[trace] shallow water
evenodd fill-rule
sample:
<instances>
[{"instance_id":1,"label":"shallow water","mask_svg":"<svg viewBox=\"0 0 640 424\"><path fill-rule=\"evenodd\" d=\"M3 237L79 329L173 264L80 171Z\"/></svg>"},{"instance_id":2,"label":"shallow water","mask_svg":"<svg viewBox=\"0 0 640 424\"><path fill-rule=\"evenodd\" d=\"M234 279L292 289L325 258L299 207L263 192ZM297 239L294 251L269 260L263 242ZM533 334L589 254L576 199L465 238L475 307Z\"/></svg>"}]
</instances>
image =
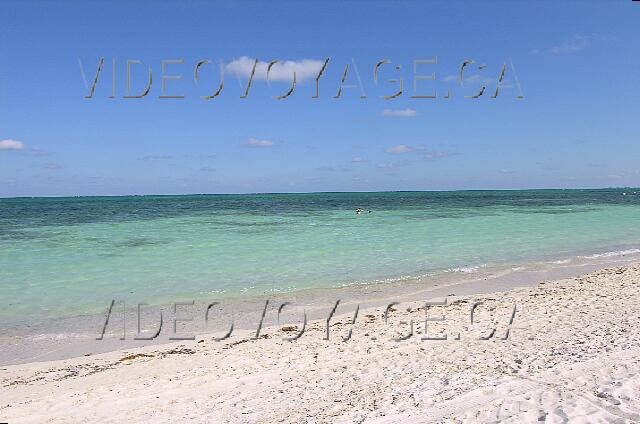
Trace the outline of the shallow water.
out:
<instances>
[{"instance_id":1,"label":"shallow water","mask_svg":"<svg viewBox=\"0 0 640 424\"><path fill-rule=\"evenodd\" d=\"M632 195L633 189L567 190L287 194L0 199L0 315L6 318L59 316L104 311L112 299L125 299L129 302L163 303L183 299L249 296L300 289L338 287L451 272L472 273L482 269L545 260L562 262L573 256L618 255L640 248L640 196ZM363 215L354 214L356 206L366 209Z\"/></svg>"}]
</instances>

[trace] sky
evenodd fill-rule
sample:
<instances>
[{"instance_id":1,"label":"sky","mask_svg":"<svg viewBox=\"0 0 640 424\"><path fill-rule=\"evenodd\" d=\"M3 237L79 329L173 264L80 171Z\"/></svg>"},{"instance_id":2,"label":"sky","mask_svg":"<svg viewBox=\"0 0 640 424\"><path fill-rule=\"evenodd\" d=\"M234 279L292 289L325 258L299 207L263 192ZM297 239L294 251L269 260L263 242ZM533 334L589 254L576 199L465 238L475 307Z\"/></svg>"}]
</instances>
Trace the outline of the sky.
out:
<instances>
[{"instance_id":1,"label":"sky","mask_svg":"<svg viewBox=\"0 0 640 424\"><path fill-rule=\"evenodd\" d=\"M0 4L0 197L153 194L354 191L619 187L640 186L639 106L640 102L640 1L523 2L517 1L485 2L351 1L319 2L47 2L9 0ZM124 98L144 93L151 68L152 82L145 98ZM102 57L103 62L92 97L88 97ZM290 91L295 71L296 83L288 97L277 99ZM325 60L329 60L319 80L315 81ZM256 60L248 95L243 99Z\"/></svg>"}]
</instances>

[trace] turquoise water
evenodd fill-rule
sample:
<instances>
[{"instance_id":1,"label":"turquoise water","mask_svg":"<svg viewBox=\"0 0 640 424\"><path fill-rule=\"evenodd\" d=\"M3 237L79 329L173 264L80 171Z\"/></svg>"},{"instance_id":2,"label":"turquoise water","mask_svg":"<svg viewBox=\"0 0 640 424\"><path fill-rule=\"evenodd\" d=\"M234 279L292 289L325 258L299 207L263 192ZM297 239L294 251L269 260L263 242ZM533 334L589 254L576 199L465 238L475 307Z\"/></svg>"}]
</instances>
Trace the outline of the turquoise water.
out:
<instances>
[{"instance_id":1,"label":"turquoise water","mask_svg":"<svg viewBox=\"0 0 640 424\"><path fill-rule=\"evenodd\" d=\"M248 296L270 292L365 283L477 267L556 259L640 246L640 196L622 195L623 189L607 190L474 191L464 192L330 193L304 194L222 195L0 199L0 315L14 317L30 315L55 316L103 311L112 299L133 299L150 303L203 297ZM354 214L356 206L366 209L363 215Z\"/></svg>"}]
</instances>

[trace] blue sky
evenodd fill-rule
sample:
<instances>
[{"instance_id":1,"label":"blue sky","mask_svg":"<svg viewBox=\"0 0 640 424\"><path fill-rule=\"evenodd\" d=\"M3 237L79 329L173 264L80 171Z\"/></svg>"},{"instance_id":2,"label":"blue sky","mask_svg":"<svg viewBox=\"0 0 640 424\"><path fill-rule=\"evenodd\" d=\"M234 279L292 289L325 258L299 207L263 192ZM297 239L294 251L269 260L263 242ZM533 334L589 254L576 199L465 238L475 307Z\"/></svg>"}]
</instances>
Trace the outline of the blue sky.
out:
<instances>
[{"instance_id":1,"label":"blue sky","mask_svg":"<svg viewBox=\"0 0 640 424\"><path fill-rule=\"evenodd\" d=\"M324 5L308 2L139 2L135 4L96 2L4 2L0 6L0 196L83 195L260 192L419 190L640 186L638 109L640 90L640 3L628 1L581 2L328 2ZM418 65L418 75L436 74L436 81L418 81L418 94L436 93L437 99L413 99L414 61L436 58L438 64ZM142 61L132 67L132 95L144 90L149 65L154 77L148 97L127 100L126 60ZM181 80L167 81L167 94L185 94L184 99L162 99L162 60L183 59L184 64L167 65L165 75L181 75ZM90 84L101 56L105 62L92 99L87 99L79 60ZM334 99L346 64L350 64L346 85L361 81L367 99L358 88L344 88L341 99ZM248 98L241 99L254 58L261 60ZM316 69L325 58L331 59L319 83L320 97L314 100ZM298 82L291 96L281 101L271 98L288 90L291 71L296 70ZM207 102L200 97L212 93L220 82L220 62L224 73L224 88L218 97ZM403 78L403 95L391 100L381 99L398 88L387 80ZM503 92L491 100L502 65L507 62ZM273 82L264 81L266 63L276 59L290 63L272 67ZM381 67L377 86L373 83L374 65L384 58L393 63ZM204 58L215 63L201 67L198 85L193 78L195 64ZM111 99L112 58L116 59L116 99ZM458 79L460 65L468 58L476 61L465 69L463 86ZM487 91L478 100L463 97L477 92L484 83ZM517 100L516 76L525 99Z\"/></svg>"}]
</instances>

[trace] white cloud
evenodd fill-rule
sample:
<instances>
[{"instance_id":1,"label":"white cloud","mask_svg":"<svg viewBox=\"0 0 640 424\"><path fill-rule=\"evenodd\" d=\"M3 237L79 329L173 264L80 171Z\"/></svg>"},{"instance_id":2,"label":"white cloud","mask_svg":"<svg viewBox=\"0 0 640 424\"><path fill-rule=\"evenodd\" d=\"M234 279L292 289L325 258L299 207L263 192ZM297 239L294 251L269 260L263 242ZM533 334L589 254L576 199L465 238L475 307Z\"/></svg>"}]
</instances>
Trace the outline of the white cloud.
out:
<instances>
[{"instance_id":1,"label":"white cloud","mask_svg":"<svg viewBox=\"0 0 640 424\"><path fill-rule=\"evenodd\" d=\"M406 145L402 144L401 145L397 145L386 149L385 152L392 154L401 154L408 153L412 152L416 150L416 148Z\"/></svg>"},{"instance_id":2,"label":"white cloud","mask_svg":"<svg viewBox=\"0 0 640 424\"><path fill-rule=\"evenodd\" d=\"M463 74L463 82L469 84L492 84L497 82L497 79L489 77L484 76L479 74L472 74L467 76ZM443 78L442 81L447 82L460 82L460 74L456 75L448 75Z\"/></svg>"},{"instance_id":3,"label":"white cloud","mask_svg":"<svg viewBox=\"0 0 640 424\"><path fill-rule=\"evenodd\" d=\"M425 160L429 161L449 157L454 155L457 153L453 153L443 150L432 150L428 149L424 146L413 146L402 144L385 149L385 152L391 154L402 154L413 153L413 155L409 155L409 159L403 159L404 164L416 161ZM399 163L393 164L398 165Z\"/></svg>"},{"instance_id":4,"label":"white cloud","mask_svg":"<svg viewBox=\"0 0 640 424\"><path fill-rule=\"evenodd\" d=\"M376 166L377 168L384 169L398 168L403 167L410 166L414 161L404 159L406 160L402 160L394 162L389 162L377 163Z\"/></svg>"},{"instance_id":5,"label":"white cloud","mask_svg":"<svg viewBox=\"0 0 640 424\"><path fill-rule=\"evenodd\" d=\"M355 157L353 157L351 161L353 163L359 163L368 162L368 160L364 158L357 156Z\"/></svg>"},{"instance_id":6,"label":"white cloud","mask_svg":"<svg viewBox=\"0 0 640 424\"><path fill-rule=\"evenodd\" d=\"M384 109L382 113L383 116L392 117L414 117L418 114L415 110L408 108L404 109Z\"/></svg>"},{"instance_id":7,"label":"white cloud","mask_svg":"<svg viewBox=\"0 0 640 424\"><path fill-rule=\"evenodd\" d=\"M442 151L432 151L434 152L429 152L424 155L425 160L433 160L441 158L448 157L452 155L450 152Z\"/></svg>"},{"instance_id":8,"label":"white cloud","mask_svg":"<svg viewBox=\"0 0 640 424\"><path fill-rule=\"evenodd\" d=\"M302 82L303 80L317 76L324 63L323 61L310 59L305 59L294 61L289 60L280 62L272 66L269 76L270 81L292 82L293 76L293 72L296 71L296 78L297 82ZM256 59L243 56L238 59L236 59L225 66L225 72L249 79ZM259 61L254 76L254 80L267 80L267 74L268 62Z\"/></svg>"},{"instance_id":9,"label":"white cloud","mask_svg":"<svg viewBox=\"0 0 640 424\"><path fill-rule=\"evenodd\" d=\"M546 50L534 49L531 53L538 54L549 53L557 55L575 53L584 50L590 46L593 41L609 41L617 39L612 36L599 34L583 35L576 34L572 37Z\"/></svg>"},{"instance_id":10,"label":"white cloud","mask_svg":"<svg viewBox=\"0 0 640 424\"><path fill-rule=\"evenodd\" d=\"M266 148L274 146L274 142L267 140L260 140L252 138L251 138L240 144L244 147L255 148Z\"/></svg>"},{"instance_id":11,"label":"white cloud","mask_svg":"<svg viewBox=\"0 0 640 424\"><path fill-rule=\"evenodd\" d=\"M147 156L139 157L138 160L148 161L167 160L171 159L174 157L170 155L145 155Z\"/></svg>"},{"instance_id":12,"label":"white cloud","mask_svg":"<svg viewBox=\"0 0 640 424\"><path fill-rule=\"evenodd\" d=\"M21 142L16 140L9 139L5 139L5 140L0 141L0 150L20 150L24 149L25 145Z\"/></svg>"},{"instance_id":13,"label":"white cloud","mask_svg":"<svg viewBox=\"0 0 640 424\"><path fill-rule=\"evenodd\" d=\"M550 50L551 53L556 54L570 53L580 51L585 49L590 43L589 37L578 35L574 35L570 40L565 40L562 44L552 47Z\"/></svg>"},{"instance_id":14,"label":"white cloud","mask_svg":"<svg viewBox=\"0 0 640 424\"><path fill-rule=\"evenodd\" d=\"M376 164L376 167L379 168L384 169L393 168L394 166L394 164L389 162L387 163L380 163Z\"/></svg>"}]
</instances>

